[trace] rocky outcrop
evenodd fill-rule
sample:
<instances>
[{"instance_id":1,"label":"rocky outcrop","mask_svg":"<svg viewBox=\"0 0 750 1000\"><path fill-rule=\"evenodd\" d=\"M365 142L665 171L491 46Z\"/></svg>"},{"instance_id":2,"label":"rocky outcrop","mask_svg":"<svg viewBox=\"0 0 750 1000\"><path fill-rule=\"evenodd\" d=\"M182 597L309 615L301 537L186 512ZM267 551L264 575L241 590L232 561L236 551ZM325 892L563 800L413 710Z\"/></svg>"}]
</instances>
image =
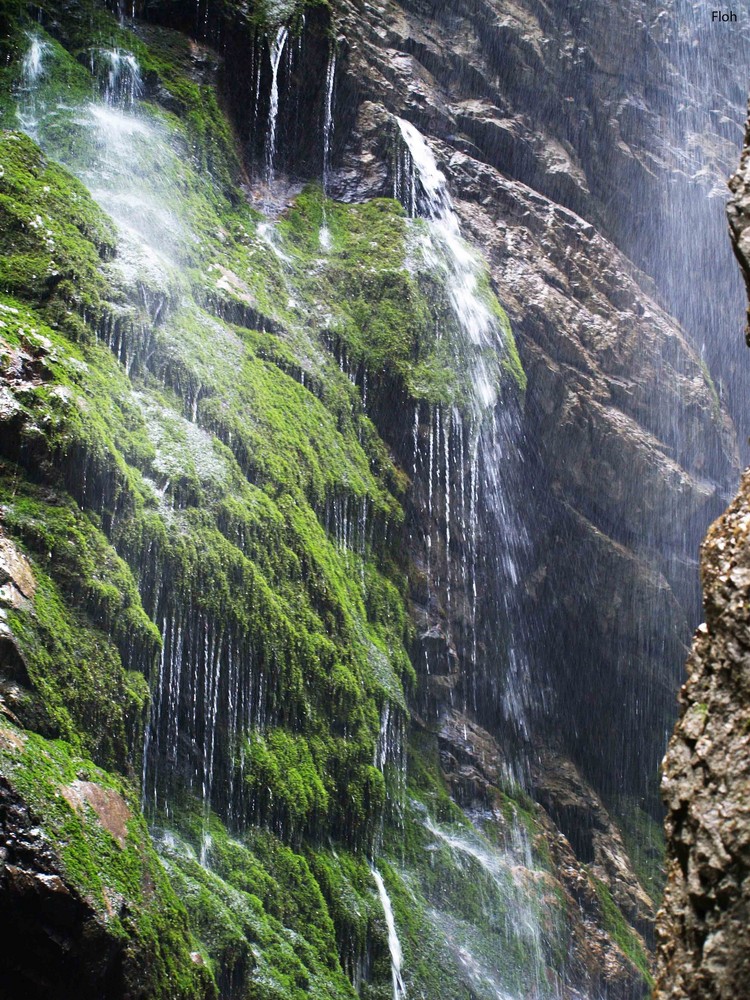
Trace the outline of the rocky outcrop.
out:
<instances>
[{"instance_id":1,"label":"rocky outcrop","mask_svg":"<svg viewBox=\"0 0 750 1000\"><path fill-rule=\"evenodd\" d=\"M750 732L748 721L750 706L750 472L745 473L737 496L723 516L711 527L702 551L705 621L697 630L688 664L688 679L680 694L681 712L664 761L662 791L667 805L668 883L659 923L659 975L657 995L662 1000L714 1000L745 997L750 981ZM747 233L750 217L750 189L747 182L750 147L746 142L739 171L731 180L733 197L729 210L730 229L736 254L747 277L750 260Z\"/></svg>"},{"instance_id":2,"label":"rocky outcrop","mask_svg":"<svg viewBox=\"0 0 750 1000\"><path fill-rule=\"evenodd\" d=\"M750 733L748 726L750 691L750 474L744 475L739 494L727 512L712 527L703 548L702 570L706 619L697 632L688 664L689 678L680 695L682 711L664 762L663 794L667 805L668 883L659 923L660 997L666 1000L707 1000L745 997L750 976Z\"/></svg>"},{"instance_id":3,"label":"rocky outcrop","mask_svg":"<svg viewBox=\"0 0 750 1000\"><path fill-rule=\"evenodd\" d=\"M22 996L31 1000L114 1000L120 998L180 997L184 1000L208 1000L216 995L189 949L193 939L187 934L185 914L166 884L165 877L131 806L107 776L82 760L71 757L62 742L55 750L0 717L0 940L0 1000L14 1000ZM71 780L71 765L79 775Z\"/></svg>"},{"instance_id":4,"label":"rocky outcrop","mask_svg":"<svg viewBox=\"0 0 750 1000\"><path fill-rule=\"evenodd\" d=\"M106 925L98 920L95 911L67 882L53 847L47 842L24 800L2 779L0 783L0 822L3 832L3 846L0 855L0 897L2 901L0 924L3 940L2 980L0 995L5 1000L22 995L30 998L69 997L95 998L114 996L122 974L123 945L107 932ZM0 738L6 742L14 737L4 730Z\"/></svg>"}]
</instances>

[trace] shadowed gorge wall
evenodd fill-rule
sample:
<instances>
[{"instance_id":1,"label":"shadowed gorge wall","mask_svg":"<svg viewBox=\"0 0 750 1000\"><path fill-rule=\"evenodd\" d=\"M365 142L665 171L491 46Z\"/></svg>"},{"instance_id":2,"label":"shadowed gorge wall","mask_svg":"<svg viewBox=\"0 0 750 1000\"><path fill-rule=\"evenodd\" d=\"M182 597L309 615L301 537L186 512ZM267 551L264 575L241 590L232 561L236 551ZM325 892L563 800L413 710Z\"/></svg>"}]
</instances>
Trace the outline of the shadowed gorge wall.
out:
<instances>
[{"instance_id":1,"label":"shadowed gorge wall","mask_svg":"<svg viewBox=\"0 0 750 1000\"><path fill-rule=\"evenodd\" d=\"M748 576L748 475L746 471L734 502L711 527L702 549L701 562L705 619L696 632L688 664L688 678L680 694L681 712L665 758L662 790L667 807L668 882L659 927L657 996L666 998L719 997L743 995L750 972L750 941L748 937L748 761L746 616ZM730 181L732 196L728 210L732 244L743 272L747 275L748 177L748 143L746 139L739 168Z\"/></svg>"},{"instance_id":2,"label":"shadowed gorge wall","mask_svg":"<svg viewBox=\"0 0 750 1000\"><path fill-rule=\"evenodd\" d=\"M664 262L685 212L714 240L720 204L705 197L732 158L738 99L730 82L694 87L713 56L691 61L692 6L594 5L292 5L277 9L238 3L89 3L4 4L0 161L2 395L0 399L0 768L7 850L0 860L3 912L18 912L51 971L46 979L15 947L0 947L0 971L24 996L69 995L77 978L95 996L274 998L420 997L633 1000L649 994L654 917L663 878L656 775L697 603L696 541L724 503L739 464L731 391L743 380L705 332L708 285L722 330L738 298L735 271L701 269L701 249L686 240L687 283ZM721 53L740 64L742 33Z\"/></svg>"}]
</instances>

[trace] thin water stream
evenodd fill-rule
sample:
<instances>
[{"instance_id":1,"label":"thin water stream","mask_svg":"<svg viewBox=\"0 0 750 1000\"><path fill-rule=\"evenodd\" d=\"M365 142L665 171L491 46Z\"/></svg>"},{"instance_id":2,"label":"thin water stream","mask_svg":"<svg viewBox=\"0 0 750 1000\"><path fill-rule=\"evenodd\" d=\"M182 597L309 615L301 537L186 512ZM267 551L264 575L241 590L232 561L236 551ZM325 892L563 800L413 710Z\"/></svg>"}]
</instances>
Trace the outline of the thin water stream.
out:
<instances>
[{"instance_id":1,"label":"thin water stream","mask_svg":"<svg viewBox=\"0 0 750 1000\"><path fill-rule=\"evenodd\" d=\"M271 81L269 107L265 147L266 173L266 182L270 185L274 182L277 136L277 127L279 107L279 69L285 45L289 36L289 29L282 24L277 30L269 49L269 53L271 69Z\"/></svg>"},{"instance_id":2,"label":"thin water stream","mask_svg":"<svg viewBox=\"0 0 750 1000\"><path fill-rule=\"evenodd\" d=\"M330 52L326 71L323 126L323 173L322 177L323 191L323 220L319 235L319 241L322 250L327 251L331 249L331 235L327 225L326 204L327 199L331 166L331 144L334 127L334 96L336 61L336 50L332 47Z\"/></svg>"},{"instance_id":3,"label":"thin water stream","mask_svg":"<svg viewBox=\"0 0 750 1000\"><path fill-rule=\"evenodd\" d=\"M387 928L388 942L391 960L393 992L393 1000L406 1000L407 996L401 973L403 957L401 946L397 931L391 902L382 877L374 866L371 871L378 890L378 894L382 905Z\"/></svg>"}]
</instances>

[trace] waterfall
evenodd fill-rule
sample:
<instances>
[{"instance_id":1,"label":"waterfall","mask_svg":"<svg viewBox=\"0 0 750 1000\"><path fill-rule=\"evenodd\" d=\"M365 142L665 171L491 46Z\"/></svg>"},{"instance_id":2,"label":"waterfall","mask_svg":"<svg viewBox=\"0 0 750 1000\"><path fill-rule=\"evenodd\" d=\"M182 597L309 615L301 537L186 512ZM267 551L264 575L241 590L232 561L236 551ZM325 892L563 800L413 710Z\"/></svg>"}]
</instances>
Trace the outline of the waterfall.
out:
<instances>
[{"instance_id":1,"label":"waterfall","mask_svg":"<svg viewBox=\"0 0 750 1000\"><path fill-rule=\"evenodd\" d=\"M323 222L319 236L320 245L323 250L329 250L331 246L331 236L327 225L326 212L326 200L328 193L328 188L330 168L330 154L331 140L334 126L333 109L336 57L334 48L332 47L329 56L326 73L324 104L323 141Z\"/></svg>"},{"instance_id":2,"label":"waterfall","mask_svg":"<svg viewBox=\"0 0 750 1000\"><path fill-rule=\"evenodd\" d=\"M543 917L544 871L535 867L527 833L515 816L511 821L504 846L488 843L472 828L443 827L426 816L424 822L425 828L435 841L447 849L455 868L465 872L475 885L483 885L482 895L488 918L492 917L497 932L511 952L521 950L526 957L523 972L524 982L531 996L549 998L558 995L547 988L545 982L547 967L544 938L554 938L554 922L549 912ZM506 974L478 956L474 958L473 975L495 981L498 991ZM463 962L472 951L464 945L460 956ZM512 995L503 990L503 999Z\"/></svg>"},{"instance_id":3,"label":"waterfall","mask_svg":"<svg viewBox=\"0 0 750 1000\"><path fill-rule=\"evenodd\" d=\"M104 94L106 102L111 105L122 105L132 107L141 94L142 84L139 65L132 53L113 50L103 50L100 54L106 70L106 77Z\"/></svg>"},{"instance_id":4,"label":"waterfall","mask_svg":"<svg viewBox=\"0 0 750 1000\"><path fill-rule=\"evenodd\" d=\"M44 58L50 47L49 44L35 35L31 35L29 48L22 59L22 81L24 88L32 89L44 71Z\"/></svg>"},{"instance_id":5,"label":"waterfall","mask_svg":"<svg viewBox=\"0 0 750 1000\"><path fill-rule=\"evenodd\" d=\"M186 295L181 267L187 251L198 242L172 179L181 175L180 157L167 129L137 113L136 101L141 89L140 68L134 56L125 50L96 48L89 54L99 99L76 109L76 126L80 129L76 170L99 205L114 219L119 233L117 261L112 264L112 275L128 289L137 288L137 301L128 305L139 311L132 326L112 321L102 327L101 337L128 371L144 361L143 341L161 324L164 303ZM161 633L162 647L154 681L151 717L144 729L141 800L148 810L169 809L169 795L177 780L186 783L202 804L204 817L204 860L209 847L207 817L216 799L227 800L227 772L241 743L240 735L262 720L262 709L254 710L260 684L253 670L253 647L248 637L239 637L237 627L199 610L192 594L179 594L156 553L150 550L139 580L142 597ZM168 459L172 443L159 429L162 419L177 420L194 454L211 455L211 437L198 426L197 389L185 387L185 419L146 405L144 397L134 395L132 402L142 408L155 453L153 471L162 477L152 483L162 516L169 521L180 508L180 499L170 487L175 478ZM24 78L30 85L41 78L47 44L34 37L24 62ZM220 321L202 314L201 323L217 338L229 336ZM230 793L240 800L244 789L231 786Z\"/></svg>"},{"instance_id":6,"label":"waterfall","mask_svg":"<svg viewBox=\"0 0 750 1000\"><path fill-rule=\"evenodd\" d=\"M323 184L324 194L327 195L330 167L331 141L334 127L333 108L336 61L335 51L332 47L329 57L326 73L324 108L323 139Z\"/></svg>"},{"instance_id":7,"label":"waterfall","mask_svg":"<svg viewBox=\"0 0 750 1000\"><path fill-rule=\"evenodd\" d=\"M413 163L413 177L418 178L422 196L414 201L413 211L430 221L434 245L426 252L436 257L443 251L443 259L448 266L447 286L456 318L463 333L474 347L495 349L504 355L505 347L500 339L497 322L479 292L480 263L476 255L461 238L459 224L443 173L438 169L435 158L424 137L411 123L399 118L397 122ZM474 352L472 373L474 416L478 417L497 401L498 387L496 374L489 371L480 352ZM410 200L414 185L410 182Z\"/></svg>"},{"instance_id":8,"label":"waterfall","mask_svg":"<svg viewBox=\"0 0 750 1000\"><path fill-rule=\"evenodd\" d=\"M381 875L373 866L371 871L376 884L386 923L391 961L393 992L393 1000L406 1000L406 991L401 974L401 970L403 958L401 946L398 936L391 902Z\"/></svg>"},{"instance_id":9,"label":"waterfall","mask_svg":"<svg viewBox=\"0 0 750 1000\"><path fill-rule=\"evenodd\" d=\"M270 48L270 59L272 76L265 151L266 163L266 180L269 185L274 181L274 167L276 151L277 123L279 104L278 72L282 56L289 32L287 27L282 26L277 29L276 34Z\"/></svg>"},{"instance_id":10,"label":"waterfall","mask_svg":"<svg viewBox=\"0 0 750 1000\"><path fill-rule=\"evenodd\" d=\"M430 413L428 455L421 463L417 445L413 462L426 481L428 515L431 525L439 515L446 521L440 546L445 554L443 569L435 565L432 526L426 539L428 586L441 584L450 609L452 586L460 587L471 610L470 671L465 664L475 710L480 700L479 681L493 674L491 664L479 665L479 629L496 629L498 617L510 623L506 646L507 664L502 682L491 681L492 696L520 746L528 742L528 717L532 695L526 652L525 626L519 606L520 567L530 543L514 499L520 420L512 406L501 402L508 331L491 307L484 262L462 238L459 222L446 180L427 141L412 123L396 118L405 149L397 154L394 187L411 214L425 220L420 249L423 261L438 272L447 291L453 316L455 350L465 378L463 416L457 407L432 406ZM516 780L524 780L525 764L519 757L514 766ZM450 556L459 544L468 551L452 565ZM441 511L433 510L440 490L444 498ZM488 632L484 645L491 650L495 644Z\"/></svg>"},{"instance_id":11,"label":"waterfall","mask_svg":"<svg viewBox=\"0 0 750 1000\"><path fill-rule=\"evenodd\" d=\"M21 76L20 97L17 114L21 127L31 135L35 137L38 125L37 89L45 73L45 60L51 49L50 44L34 34L28 34L29 46L24 55L21 64Z\"/></svg>"},{"instance_id":12,"label":"waterfall","mask_svg":"<svg viewBox=\"0 0 750 1000\"><path fill-rule=\"evenodd\" d=\"M111 213L122 234L116 258L107 262L107 275L127 273L123 288L132 298L121 308L142 309L152 319L150 335L160 335L160 368L147 369L123 399L143 416L143 495L148 505L139 538L125 537L144 607L163 639L158 659L154 652L152 682L152 715L144 733L143 802L168 816L181 788L203 807L203 828L198 857L203 865L212 862L219 871L220 839L211 809L241 834L249 823L269 821L246 806L254 791L245 791L247 779L260 770L248 749L248 735L260 735L280 719L296 739L304 740L309 732L300 722L318 711L318 703L305 702L305 716L295 708L284 717L289 689L276 675L286 668L286 651L299 634L294 629L287 647L285 634L270 636L266 642L262 619L265 582L260 569L244 570L245 562L238 558L225 595L213 578L200 572L206 554L204 536L197 532L195 561L186 561L184 578L176 575L166 543L187 538L200 516L201 526L214 497L244 500L233 480L207 469L213 463L223 462L235 430L261 414L263 402L239 398L237 424L227 424L220 450L210 438L223 429L218 416L225 385L230 386L244 357L242 331L209 318L200 302L227 284L221 268L212 263L223 252L211 233L208 275L201 272L200 295L191 298L189 278L180 277L180 270L188 272L197 260L182 250L198 246L210 216L197 219L181 187L180 156L186 160L183 129L170 133L163 116L133 113L141 88L138 60L125 51L98 49L98 93L107 101L74 109L81 142L76 142L74 168L83 176L100 204ZM407 416L404 437L416 488L422 488L430 523L424 538L432 621L443 615L451 623L459 620L459 608L466 608L467 635L461 638L465 687L460 695L475 706L484 698L478 685L494 670L497 679L491 710L498 707L522 738L527 734L530 703L527 642L517 602L527 541L514 482L518 425L504 370L508 354L508 330L493 300L487 270L479 255L462 238L459 215L430 144L409 121L397 120L402 142L393 185L414 218L406 224L394 216L399 233L407 229L407 253L426 266L441 308L435 314L443 344L448 344L461 391L423 400ZM467 968L470 980L483 986L473 995L496 998L510 996L506 974L508 943L516 945L523 964L524 990L512 996L549 997L543 976L553 973L547 936L549 901L555 890L553 875L541 862L535 869L530 848L534 816L525 831L519 820L507 818L511 806L498 795L489 814L486 840L458 822L448 827L443 811L445 792L434 801L440 821L427 819L418 829L432 873L442 864L446 875L429 883L436 889L428 904L435 909L412 921L412 914L397 907L399 926L382 875L371 867L387 930L393 1000L405 1000L408 991L416 993L420 964L416 938L436 910L447 931L442 940L447 950L455 939L456 959ZM377 556L373 542L383 516L368 484L347 483L338 492L328 482L304 526L319 531L315 518L322 520L333 543L329 551L325 533L314 537L322 559L335 561L335 585L350 586L358 596L356 572L362 570L362 593L365 594L364 568L371 572ZM389 777L398 767L399 795L405 790L405 709L400 684L391 682L400 640L375 645L358 610L341 618L346 629L344 651L372 642L371 673L379 685L392 684L366 716L367 740L378 732L373 750L361 756L380 808L384 786L392 808L395 784L371 773L370 763ZM325 302L304 315L305 331L292 316L292 303L283 313L282 337L251 337L268 350L269 342L290 340L289 350L284 349L284 365L294 372L282 399L288 400L308 374L310 380L325 384L327 370L320 376L316 351L324 357L320 370L331 363L318 342L319 333L333 337L336 326L325 319ZM281 291L302 286L294 253L281 225L278 232L259 225L255 238L252 217L245 216L244 254L228 259L247 266L242 273L263 279L267 252L254 272L253 254L264 254L264 238L280 261L290 266L266 272L273 277L291 275ZM234 507L221 512L222 554L232 547L260 566L256 551L285 546L285 531L293 531L282 510L247 529L265 536L245 543L243 521L233 524ZM272 182L275 162L281 59L290 57L287 28L268 38L272 72L266 150L267 177ZM450 936L460 920L471 930L465 911L439 909L449 886L466 895L469 881L481 882L476 922L485 938L467 934L460 940ZM295 589L313 572L321 594L328 585L327 570L304 567L289 544L289 591L294 591L287 618L300 614L300 634L307 623L306 592ZM331 172L336 58L333 50L329 54L323 95L323 191L327 195ZM335 371L334 389L342 382L342 413L349 399L358 417L356 387L363 384L354 350L349 358L343 348ZM102 337L130 373L143 343L113 322ZM327 681L330 627L308 658L289 666L305 685L308 663L318 659ZM23 76L30 88L43 74L46 43L33 41ZM383 940L379 965L372 971L371 990L388 990L385 949ZM341 726L343 755L352 741L352 723L357 717L342 710L333 721ZM181 448L191 453L196 473L186 487L179 487ZM273 576L269 585L274 601L286 588L286 569ZM201 345L200 365L188 356L183 368L178 368L191 338ZM337 610L333 588L319 599L333 623ZM170 328L163 318L178 310L189 314L190 322ZM366 922L356 924L356 948L366 955ZM189 487L198 497L188 518L184 495ZM212 384L213 366L217 358L226 377ZM356 683L369 680L371 670L363 668L352 683L356 697ZM245 615L244 595L256 593L251 614ZM146 400L149 384L157 383L156 403ZM377 905L370 885L362 891L372 907ZM327 204L331 224L344 216ZM408 976L399 937L400 929L409 960ZM261 491L253 481L252 500L259 506ZM296 850L296 833L280 828ZM388 880L396 902L397 871ZM151 517L164 519L149 536ZM320 243L330 239L324 217ZM500 847L489 832L502 828ZM271 950L264 939L259 946L257 956ZM434 771L439 776L444 757L435 760ZM376 391L383 392L374 372L370 374ZM395 852L396 835L383 849ZM278 410L294 419L296 409ZM280 769L290 766L279 752ZM264 965L247 963L264 975ZM331 759L340 745L331 741ZM367 385L363 387L363 404L367 405ZM353 869L361 887L360 867ZM222 278L210 279L214 267ZM337 784L346 789L347 774ZM290 949L296 944L289 928ZM89 144L84 167L84 142ZM494 656L503 668L493 668Z\"/></svg>"}]
</instances>

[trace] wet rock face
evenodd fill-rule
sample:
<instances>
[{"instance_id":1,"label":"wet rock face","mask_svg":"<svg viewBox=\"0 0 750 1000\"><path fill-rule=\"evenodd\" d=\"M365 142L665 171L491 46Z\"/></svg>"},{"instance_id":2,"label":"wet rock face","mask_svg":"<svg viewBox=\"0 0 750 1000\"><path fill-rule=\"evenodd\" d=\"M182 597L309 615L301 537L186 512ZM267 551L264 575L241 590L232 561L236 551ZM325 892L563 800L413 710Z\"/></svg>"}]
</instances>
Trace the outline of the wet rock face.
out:
<instances>
[{"instance_id":1,"label":"wet rock face","mask_svg":"<svg viewBox=\"0 0 750 1000\"><path fill-rule=\"evenodd\" d=\"M616 933L603 910L602 890L614 901L631 926L629 937L630 946L651 947L653 942L654 905L633 870L617 826L597 795L570 760L539 746L534 776L538 802L531 813L537 838L544 840L551 864L546 876L551 893L565 899L568 923L568 975L564 995L573 999L605 995L616 1000L634 1000L647 994L647 986L636 973L624 949L629 941ZM492 815L501 835L507 820L497 786L501 786L508 758L492 735L463 713L453 710L444 715L438 735L441 769L455 801L472 814Z\"/></svg>"},{"instance_id":2,"label":"wet rock face","mask_svg":"<svg viewBox=\"0 0 750 1000\"><path fill-rule=\"evenodd\" d=\"M746 996L750 979L750 633L750 473L745 472L739 492L728 510L711 528L701 551L705 620L696 633L688 665L689 677L680 695L681 713L664 761L662 791L667 806L668 884L659 921L659 971L657 995L662 1000L707 1000ZM747 232L750 221L750 189L747 176L750 143L746 141L740 168L731 181L733 196L728 212L734 248L746 277L750 266Z\"/></svg>"},{"instance_id":3,"label":"wet rock face","mask_svg":"<svg viewBox=\"0 0 750 1000\"><path fill-rule=\"evenodd\" d=\"M417 0L379 6L343 0L333 6L337 51L329 193L346 202L393 195L399 137L393 115L404 116L424 133L446 177L466 237L484 250L500 302L508 310L529 378L525 408L520 507L533 530L534 552L524 572L527 582L526 620L537 623L525 640L532 666L539 729L554 726L600 793L648 791L653 813L659 810L655 779L690 631L700 612L695 551L708 523L722 509L740 466L732 420L744 383L728 348L741 294L729 256L718 199L741 140L742 100L731 66L739 66L749 43L741 31L706 33L703 5L677 0L656 8L642 0L536 4L526 0L425 5ZM265 133L269 37L248 33L239 13L200 28L225 57L221 74L252 171L261 179L258 150ZM438 597L418 625L423 645L444 647L441 671L429 680L437 701L471 700L464 684L466 623ZM307 94L317 111L306 113L291 77L280 79L280 121L319 120L329 40L320 25L309 19L302 38ZM320 176L315 155L279 133L280 169L298 177ZM401 446L412 437L405 426L381 429L405 469L410 459ZM178 27L170 4L152 2L141 13ZM239 93L260 66L258 107ZM492 727L498 700L489 684L481 722ZM239 56L252 45L252 73ZM426 533L417 509L415 536ZM731 68L715 74L717 59ZM638 719L635 734L623 720Z\"/></svg>"},{"instance_id":4,"label":"wet rock face","mask_svg":"<svg viewBox=\"0 0 750 1000\"><path fill-rule=\"evenodd\" d=\"M695 552L707 524L721 509L738 469L736 436L717 381L738 385L722 331L736 324L739 296L719 203L707 195L721 193L741 138L741 102L729 71L720 79L709 70L721 44L730 65L746 42L738 32L718 40L701 31L701 10L679 1L657 10L642 1L536 5L520 1L428 6L410 1L380 9L351 2L342 5L332 194L347 201L393 194L394 115L406 117L426 134L450 185L465 236L483 248L499 298L511 317L527 373L522 507L535 541L529 567L527 620L539 623L528 638L536 690L547 692L539 726L563 731L568 749L602 793L650 788L651 809L659 813L655 778L690 633L699 608ZM693 225L707 240L684 239L687 206ZM460 622L440 623L448 641L461 633ZM457 656L450 689L455 690L463 652L454 638ZM718 333L700 357L707 327ZM685 248L679 268L667 247ZM487 704L482 723L492 726L492 704ZM683 274L689 274L696 293L685 292ZM624 720L639 719L635 735ZM715 363L716 386L706 374ZM709 317L706 301L719 304Z\"/></svg>"}]
</instances>

